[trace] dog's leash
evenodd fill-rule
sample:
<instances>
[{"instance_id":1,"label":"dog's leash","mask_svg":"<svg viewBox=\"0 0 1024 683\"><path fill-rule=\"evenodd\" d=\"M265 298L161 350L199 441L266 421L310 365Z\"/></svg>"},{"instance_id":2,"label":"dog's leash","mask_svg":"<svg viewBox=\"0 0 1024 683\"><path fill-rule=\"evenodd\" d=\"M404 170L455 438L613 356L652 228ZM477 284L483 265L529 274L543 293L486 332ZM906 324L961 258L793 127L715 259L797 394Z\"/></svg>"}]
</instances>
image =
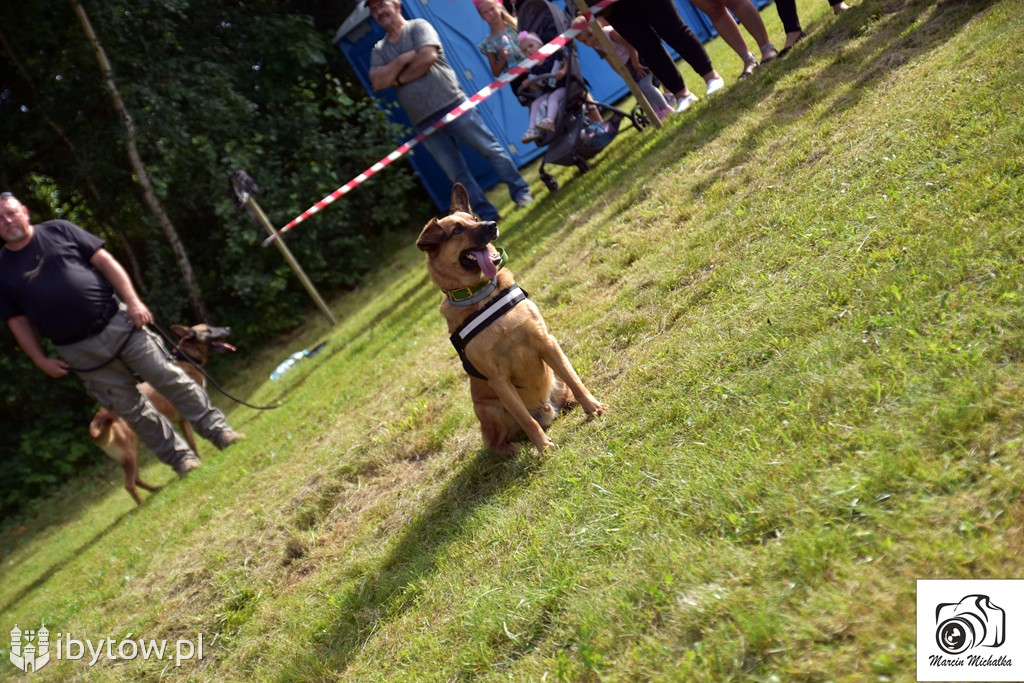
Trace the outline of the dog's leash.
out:
<instances>
[{"instance_id":1,"label":"dog's leash","mask_svg":"<svg viewBox=\"0 0 1024 683\"><path fill-rule=\"evenodd\" d=\"M233 395L222 387L204 368L179 347L179 343L175 341L155 322L150 325L157 330L164 340L168 342L181 358L185 360L194 367L219 391L228 398L240 404L255 410L268 410L280 408L283 403L267 406L257 406L249 403Z\"/></svg>"},{"instance_id":2,"label":"dog's leash","mask_svg":"<svg viewBox=\"0 0 1024 683\"><path fill-rule=\"evenodd\" d=\"M178 342L174 341L155 321L152 325L164 340L168 342L179 355L194 367L219 391L228 398L240 404L255 410L269 410L278 408L284 403L270 406L257 406L249 403L233 395L222 387L206 370L179 347ZM132 328L125 336L111 357L96 365L86 368L68 367L68 371L85 374L97 371L118 360L134 333L139 330Z\"/></svg>"},{"instance_id":3,"label":"dog's leash","mask_svg":"<svg viewBox=\"0 0 1024 683\"><path fill-rule=\"evenodd\" d=\"M125 337L111 357L104 361L94 366L87 368L77 368L69 366L67 369L72 372L79 373L90 373L100 370L119 358L121 354L124 350L132 336L136 332L136 328L132 328Z\"/></svg>"}]
</instances>

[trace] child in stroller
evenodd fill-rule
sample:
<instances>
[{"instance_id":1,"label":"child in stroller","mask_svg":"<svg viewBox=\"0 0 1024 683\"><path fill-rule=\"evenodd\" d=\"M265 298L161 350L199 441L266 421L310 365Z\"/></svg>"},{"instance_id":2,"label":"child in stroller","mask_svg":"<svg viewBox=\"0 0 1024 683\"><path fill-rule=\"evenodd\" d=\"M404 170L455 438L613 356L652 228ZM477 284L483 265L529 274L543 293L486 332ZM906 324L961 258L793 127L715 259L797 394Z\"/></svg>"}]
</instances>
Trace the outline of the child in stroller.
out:
<instances>
[{"instance_id":1,"label":"child in stroller","mask_svg":"<svg viewBox=\"0 0 1024 683\"><path fill-rule=\"evenodd\" d=\"M552 134L555 130L555 121L565 99L567 66L559 51L533 67L526 80L520 87L517 93L520 102L530 107L529 127L520 140L524 143L534 142L544 138L544 132ZM523 30L518 36L519 46L526 58L531 58L544 45L536 34Z\"/></svg>"},{"instance_id":2,"label":"child in stroller","mask_svg":"<svg viewBox=\"0 0 1024 683\"><path fill-rule=\"evenodd\" d=\"M570 41L554 56L560 60L564 69L564 94L556 109L549 102L548 113L554 124L553 132L536 129L542 136L535 143L547 147L542 157L538 172L541 179L551 192L559 188L558 180L544 169L547 162L564 166L575 165L581 173L589 170L588 159L595 155L616 137L622 118L629 118L637 129L643 129L649 122L645 116L627 113L607 104L592 99L581 71L575 41ZM568 12L546 0L516 0L519 30L534 34L543 45L570 28L572 19ZM536 72L541 75L545 70L542 64ZM605 113L611 114L607 121L602 117Z\"/></svg>"}]
</instances>

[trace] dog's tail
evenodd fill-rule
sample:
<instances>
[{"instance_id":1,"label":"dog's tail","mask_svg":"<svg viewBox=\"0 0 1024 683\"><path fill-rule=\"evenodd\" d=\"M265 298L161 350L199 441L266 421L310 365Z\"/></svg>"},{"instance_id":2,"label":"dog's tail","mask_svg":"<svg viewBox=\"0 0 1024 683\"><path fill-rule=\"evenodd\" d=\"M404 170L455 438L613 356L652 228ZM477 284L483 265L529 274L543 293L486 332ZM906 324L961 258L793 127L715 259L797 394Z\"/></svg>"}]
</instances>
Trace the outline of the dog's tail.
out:
<instances>
[{"instance_id":1,"label":"dog's tail","mask_svg":"<svg viewBox=\"0 0 1024 683\"><path fill-rule=\"evenodd\" d=\"M547 403L535 409L530 411L532 417L540 424L543 429L547 430L559 414L566 412L576 405L573 395L566 384L558 377L554 376Z\"/></svg>"},{"instance_id":2,"label":"dog's tail","mask_svg":"<svg viewBox=\"0 0 1024 683\"><path fill-rule=\"evenodd\" d=\"M577 405L575 399L570 389L561 379L556 376L552 389L550 400L552 406L556 413L567 412Z\"/></svg>"}]
</instances>

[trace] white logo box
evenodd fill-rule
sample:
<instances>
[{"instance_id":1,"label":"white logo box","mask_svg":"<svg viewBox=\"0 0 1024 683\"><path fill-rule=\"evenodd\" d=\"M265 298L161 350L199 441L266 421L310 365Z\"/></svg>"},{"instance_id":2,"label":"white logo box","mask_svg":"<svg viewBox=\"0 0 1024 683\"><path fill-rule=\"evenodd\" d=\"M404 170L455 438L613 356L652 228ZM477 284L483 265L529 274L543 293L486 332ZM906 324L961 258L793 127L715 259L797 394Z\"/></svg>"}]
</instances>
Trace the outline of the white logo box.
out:
<instances>
[{"instance_id":1,"label":"white logo box","mask_svg":"<svg viewBox=\"0 0 1024 683\"><path fill-rule=\"evenodd\" d=\"M1024 579L949 579L949 580L917 580L917 681L1024 681Z\"/></svg>"}]
</instances>

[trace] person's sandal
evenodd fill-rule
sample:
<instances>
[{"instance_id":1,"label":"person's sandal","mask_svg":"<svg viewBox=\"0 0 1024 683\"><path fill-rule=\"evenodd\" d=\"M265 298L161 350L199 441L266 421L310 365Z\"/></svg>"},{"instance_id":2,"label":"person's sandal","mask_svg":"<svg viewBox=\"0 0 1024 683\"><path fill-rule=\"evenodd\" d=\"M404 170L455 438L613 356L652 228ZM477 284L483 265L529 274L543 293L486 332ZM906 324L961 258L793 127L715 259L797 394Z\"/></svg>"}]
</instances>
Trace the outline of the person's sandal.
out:
<instances>
[{"instance_id":1,"label":"person's sandal","mask_svg":"<svg viewBox=\"0 0 1024 683\"><path fill-rule=\"evenodd\" d=\"M751 75L755 69L759 68L759 63L752 52L748 52L744 59L744 67L739 77L739 80L743 80Z\"/></svg>"}]
</instances>

